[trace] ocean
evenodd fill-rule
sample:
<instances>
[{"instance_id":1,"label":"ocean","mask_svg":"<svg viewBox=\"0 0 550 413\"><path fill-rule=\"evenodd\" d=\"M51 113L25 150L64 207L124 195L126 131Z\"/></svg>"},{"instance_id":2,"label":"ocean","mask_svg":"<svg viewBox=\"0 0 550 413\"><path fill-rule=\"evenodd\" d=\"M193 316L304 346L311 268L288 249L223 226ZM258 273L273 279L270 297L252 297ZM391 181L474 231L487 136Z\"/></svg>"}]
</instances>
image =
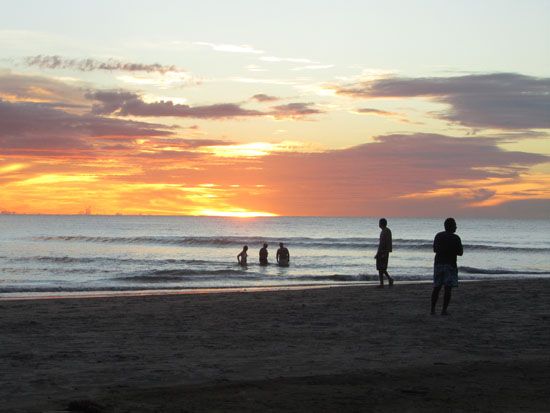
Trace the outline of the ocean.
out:
<instances>
[{"instance_id":1,"label":"ocean","mask_svg":"<svg viewBox=\"0 0 550 413\"><path fill-rule=\"evenodd\" d=\"M379 237L378 218L279 217L257 218L173 217L149 216L68 216L0 215L0 297L54 293L151 290L242 287L272 287L329 284L374 283L378 280L374 258ZM550 220L515 220L457 219L458 231L464 246L464 256L459 258L459 276L462 280L550 278ZM393 234L393 252L390 256L389 272L397 281L431 281L433 260L432 243L435 234L443 229L443 219L390 218L387 223ZM284 242L290 251L291 263L288 268L279 267L274 263L278 242ZM258 252L264 242L269 244L269 266L258 266ZM248 268L241 268L237 263L237 255L245 244L249 246Z\"/></svg>"}]
</instances>

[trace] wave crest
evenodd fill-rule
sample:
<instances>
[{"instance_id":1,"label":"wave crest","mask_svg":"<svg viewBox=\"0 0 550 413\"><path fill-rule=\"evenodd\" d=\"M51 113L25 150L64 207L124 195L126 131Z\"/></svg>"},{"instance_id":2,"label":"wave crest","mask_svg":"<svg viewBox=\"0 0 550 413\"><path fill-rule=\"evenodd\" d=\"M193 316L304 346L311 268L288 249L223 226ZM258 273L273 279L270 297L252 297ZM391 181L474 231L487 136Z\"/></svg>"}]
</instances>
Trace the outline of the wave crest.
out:
<instances>
[{"instance_id":1,"label":"wave crest","mask_svg":"<svg viewBox=\"0 0 550 413\"><path fill-rule=\"evenodd\" d=\"M505 275L509 274L524 275L550 275L550 272L546 271L526 271L522 270L500 269L502 268L496 269L485 269L463 266L465 267L459 267L459 271L469 274L476 274L499 275Z\"/></svg>"},{"instance_id":2,"label":"wave crest","mask_svg":"<svg viewBox=\"0 0 550 413\"><path fill-rule=\"evenodd\" d=\"M120 237L63 236L43 236L32 238L39 241L84 242L116 244L149 244L175 246L195 246L240 247L246 244L259 246L265 242L275 245L281 240L269 237L245 237L241 236L221 237L190 237L156 236ZM350 249L355 250L374 249L378 248L378 238L319 238L295 237L283 239L285 243L294 247L329 249ZM464 244L464 250L469 251L489 251L512 252L549 253L550 248L546 247L535 248L485 244ZM431 240L421 239L398 239L394 239L394 250L421 250L432 251L433 244Z\"/></svg>"}]
</instances>

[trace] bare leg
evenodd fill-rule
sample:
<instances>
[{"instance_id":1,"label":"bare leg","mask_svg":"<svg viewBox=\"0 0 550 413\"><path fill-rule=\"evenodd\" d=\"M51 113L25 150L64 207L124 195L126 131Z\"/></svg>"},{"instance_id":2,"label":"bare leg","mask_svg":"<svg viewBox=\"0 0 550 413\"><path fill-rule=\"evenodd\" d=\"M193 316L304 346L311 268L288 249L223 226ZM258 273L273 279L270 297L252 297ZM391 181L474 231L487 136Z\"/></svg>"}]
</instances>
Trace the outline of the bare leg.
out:
<instances>
[{"instance_id":1,"label":"bare leg","mask_svg":"<svg viewBox=\"0 0 550 413\"><path fill-rule=\"evenodd\" d=\"M443 315L447 315L447 309L451 299L452 289L452 287L445 286L444 293L444 300L442 312L441 314Z\"/></svg>"},{"instance_id":2,"label":"bare leg","mask_svg":"<svg viewBox=\"0 0 550 413\"><path fill-rule=\"evenodd\" d=\"M440 289L441 291L441 286L438 286L433 288L431 299L431 313L432 315L435 314L435 307L438 300Z\"/></svg>"}]
</instances>

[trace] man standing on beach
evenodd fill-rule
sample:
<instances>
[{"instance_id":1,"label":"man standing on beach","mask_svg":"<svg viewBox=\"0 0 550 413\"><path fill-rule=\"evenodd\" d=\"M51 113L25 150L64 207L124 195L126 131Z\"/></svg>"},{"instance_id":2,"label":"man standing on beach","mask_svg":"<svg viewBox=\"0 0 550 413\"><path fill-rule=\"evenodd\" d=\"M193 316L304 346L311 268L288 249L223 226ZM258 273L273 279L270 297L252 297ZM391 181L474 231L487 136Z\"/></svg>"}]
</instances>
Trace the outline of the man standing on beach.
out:
<instances>
[{"instance_id":1,"label":"man standing on beach","mask_svg":"<svg viewBox=\"0 0 550 413\"><path fill-rule=\"evenodd\" d=\"M379 226L381 230L378 248L377 252L375 256L376 262L376 268L379 272L379 277L380 283L379 288L384 288L384 274L388 279L390 288L394 283L393 278L388 274L387 269L389 257L389 253L392 252L392 235L391 231L387 226L387 221L384 217L379 220Z\"/></svg>"},{"instance_id":2,"label":"man standing on beach","mask_svg":"<svg viewBox=\"0 0 550 413\"><path fill-rule=\"evenodd\" d=\"M431 315L435 314L435 308L439 295L442 286L444 286L444 299L442 311L441 315L448 315L447 309L451 299L452 287L458 287L458 279L457 256L463 256L463 248L460 237L455 234L457 227L456 221L452 218L447 218L444 223L445 231L438 233L435 237L433 245L433 249L435 253L434 267L433 288L431 300Z\"/></svg>"}]
</instances>

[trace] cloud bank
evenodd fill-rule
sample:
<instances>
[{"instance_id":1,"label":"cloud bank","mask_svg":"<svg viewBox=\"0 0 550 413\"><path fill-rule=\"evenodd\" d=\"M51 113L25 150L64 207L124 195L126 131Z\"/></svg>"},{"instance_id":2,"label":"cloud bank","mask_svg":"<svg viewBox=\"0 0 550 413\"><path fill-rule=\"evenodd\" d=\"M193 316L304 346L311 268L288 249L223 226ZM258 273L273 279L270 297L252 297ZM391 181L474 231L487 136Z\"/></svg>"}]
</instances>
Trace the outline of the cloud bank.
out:
<instances>
[{"instance_id":1,"label":"cloud bank","mask_svg":"<svg viewBox=\"0 0 550 413\"><path fill-rule=\"evenodd\" d=\"M255 110L244 109L237 104L229 103L225 103L193 107L183 104L176 104L171 101L162 101L150 103L144 102L140 95L132 92L122 91L94 91L86 94L86 98L100 103L93 104L92 111L94 114L105 115L163 117L167 116L188 118L221 119L240 117L246 117L263 116L265 113Z\"/></svg>"},{"instance_id":2,"label":"cloud bank","mask_svg":"<svg viewBox=\"0 0 550 413\"><path fill-rule=\"evenodd\" d=\"M243 108L240 104L232 103L222 103L199 106L192 106L184 104L176 104L171 101L145 102L139 94L122 90L109 90L105 91L90 91L84 96L95 102L92 107L92 112L97 115L135 116L162 117L168 116L185 118L220 119L251 117L271 116L278 118L302 119L310 115L323 113L314 107L313 103L292 103L272 107L270 111L262 111ZM266 100L266 96L262 95L258 98ZM272 100L271 96L267 97L267 101Z\"/></svg>"},{"instance_id":3,"label":"cloud bank","mask_svg":"<svg viewBox=\"0 0 550 413\"><path fill-rule=\"evenodd\" d=\"M550 78L541 78L512 73L493 73L495 74L471 75L455 77L402 78L398 77L371 80L336 87L337 93L363 99L386 98L425 97L451 106L449 110L435 114L438 118L474 128L519 129L550 129Z\"/></svg>"},{"instance_id":4,"label":"cloud bank","mask_svg":"<svg viewBox=\"0 0 550 413\"><path fill-rule=\"evenodd\" d=\"M41 149L61 149L69 151L75 149L87 149L92 147L92 141L86 138L92 137L101 138L120 137L132 140L141 137L173 135L173 133L164 125L100 117L89 114L80 115L67 112L46 104L22 102L7 102L0 99L0 146L2 154Z\"/></svg>"}]
</instances>

